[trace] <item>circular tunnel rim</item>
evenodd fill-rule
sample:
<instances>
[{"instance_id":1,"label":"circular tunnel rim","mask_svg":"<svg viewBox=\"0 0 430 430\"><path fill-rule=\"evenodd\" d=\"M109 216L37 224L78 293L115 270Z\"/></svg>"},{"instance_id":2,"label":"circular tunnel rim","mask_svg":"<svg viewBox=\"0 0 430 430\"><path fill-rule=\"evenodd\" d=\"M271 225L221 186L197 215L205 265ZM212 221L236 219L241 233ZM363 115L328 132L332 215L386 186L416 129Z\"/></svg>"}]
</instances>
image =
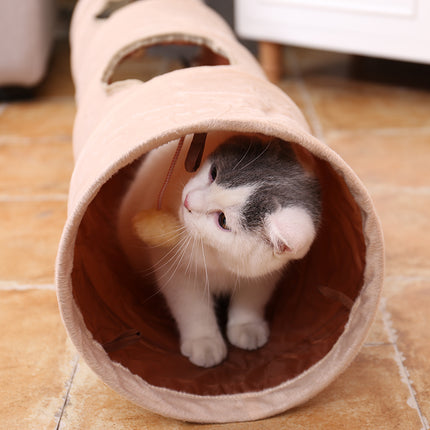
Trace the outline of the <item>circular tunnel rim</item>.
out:
<instances>
[{"instance_id":1,"label":"circular tunnel rim","mask_svg":"<svg viewBox=\"0 0 430 430\"><path fill-rule=\"evenodd\" d=\"M239 127L226 123L223 130L240 133L257 133L280 138L297 144L308 150L314 155L326 160L334 170L341 173L355 201L364 215L363 225L369 227L362 230L366 245L366 261L364 282L359 296L354 305L344 330L329 353L307 370L296 377L277 386L256 392L210 396L204 396L180 392L150 384L120 364L112 361L99 343L95 341L86 327L81 313L73 299L71 275L73 268L73 259L74 245L80 224L89 205L100 189L115 173L152 149L169 142L178 138L178 134L183 135L199 132L210 132L210 124L191 124L181 129L165 133L162 139L155 137L137 145L132 153L112 163L87 192L77 206L81 209L73 212L68 219L61 240L57 263L56 279L58 299L63 320L70 337L81 355L94 372L106 383L125 397L142 407L172 418L197 422L227 422L255 420L267 417L286 410L302 403L324 389L349 365L356 355L366 336L375 315L382 285L383 261L383 241L381 229L367 190L348 165L331 149L322 145L317 139L305 132L292 138L295 133L287 132L278 125L272 125L271 129L260 130L250 122ZM318 384L308 382L308 388L298 394L297 386L301 381L312 380L312 375L325 366L334 359L337 365L322 372L323 378L318 379ZM345 353L339 355L339 347L351 330L352 320L359 318L362 324L354 325L356 332ZM364 286L369 293L370 286L378 293L363 300ZM370 245L372 249L373 268L369 268L367 262ZM368 312L358 312L356 308L364 303ZM134 381L133 388L130 392L130 384L124 384L123 378ZM235 407L231 408L231 401L235 401ZM277 399L272 405L269 399ZM222 418L218 412L223 409ZM369 228L373 231L369 238Z\"/></svg>"}]
</instances>

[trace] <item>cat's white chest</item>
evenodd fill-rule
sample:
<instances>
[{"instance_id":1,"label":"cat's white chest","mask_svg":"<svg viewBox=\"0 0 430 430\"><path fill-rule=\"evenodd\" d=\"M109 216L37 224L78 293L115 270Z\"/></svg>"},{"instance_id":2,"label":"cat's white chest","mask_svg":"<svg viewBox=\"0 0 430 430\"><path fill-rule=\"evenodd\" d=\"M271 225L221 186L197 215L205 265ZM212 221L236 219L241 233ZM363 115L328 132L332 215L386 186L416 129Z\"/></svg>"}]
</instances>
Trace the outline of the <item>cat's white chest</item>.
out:
<instances>
[{"instance_id":1,"label":"cat's white chest","mask_svg":"<svg viewBox=\"0 0 430 430\"><path fill-rule=\"evenodd\" d=\"M190 257L198 269L198 276L202 284L207 282L212 293L229 292L233 290L238 280L238 276L234 273L227 269L223 256L213 248L203 245L201 253L196 253Z\"/></svg>"}]
</instances>

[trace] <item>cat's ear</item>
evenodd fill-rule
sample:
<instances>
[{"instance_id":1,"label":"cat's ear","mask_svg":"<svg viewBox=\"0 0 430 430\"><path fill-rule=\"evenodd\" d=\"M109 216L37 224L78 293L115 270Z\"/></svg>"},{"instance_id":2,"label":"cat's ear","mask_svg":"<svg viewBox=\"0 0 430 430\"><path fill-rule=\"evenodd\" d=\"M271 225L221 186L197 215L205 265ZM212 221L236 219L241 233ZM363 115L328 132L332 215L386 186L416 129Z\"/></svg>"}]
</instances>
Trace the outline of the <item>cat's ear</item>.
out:
<instances>
[{"instance_id":1,"label":"cat's ear","mask_svg":"<svg viewBox=\"0 0 430 430\"><path fill-rule=\"evenodd\" d=\"M315 237L316 233L315 225L309 213L303 208L294 206L280 209L268 216L266 227L267 234L273 247L273 250L276 255L287 255L291 259L299 259L305 256L309 249Z\"/></svg>"}]
</instances>

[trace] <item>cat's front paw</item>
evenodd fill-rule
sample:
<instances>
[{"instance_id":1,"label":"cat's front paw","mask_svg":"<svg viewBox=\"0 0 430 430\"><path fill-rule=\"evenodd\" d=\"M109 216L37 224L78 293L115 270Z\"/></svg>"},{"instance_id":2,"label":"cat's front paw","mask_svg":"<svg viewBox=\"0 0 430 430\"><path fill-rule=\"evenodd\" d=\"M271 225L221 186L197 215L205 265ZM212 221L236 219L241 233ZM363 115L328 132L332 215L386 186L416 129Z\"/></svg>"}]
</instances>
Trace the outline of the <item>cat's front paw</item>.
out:
<instances>
[{"instance_id":1,"label":"cat's front paw","mask_svg":"<svg viewBox=\"0 0 430 430\"><path fill-rule=\"evenodd\" d=\"M268 324L264 321L257 321L253 322L238 324L229 324L227 328L227 335L229 340L233 345L243 349L252 350L256 349L262 346L267 342L269 335L269 331Z\"/></svg>"},{"instance_id":2,"label":"cat's front paw","mask_svg":"<svg viewBox=\"0 0 430 430\"><path fill-rule=\"evenodd\" d=\"M184 340L181 345L181 353L188 358L194 364L201 367L212 367L222 362L227 354L227 347L222 337L219 333L218 335L188 339Z\"/></svg>"}]
</instances>

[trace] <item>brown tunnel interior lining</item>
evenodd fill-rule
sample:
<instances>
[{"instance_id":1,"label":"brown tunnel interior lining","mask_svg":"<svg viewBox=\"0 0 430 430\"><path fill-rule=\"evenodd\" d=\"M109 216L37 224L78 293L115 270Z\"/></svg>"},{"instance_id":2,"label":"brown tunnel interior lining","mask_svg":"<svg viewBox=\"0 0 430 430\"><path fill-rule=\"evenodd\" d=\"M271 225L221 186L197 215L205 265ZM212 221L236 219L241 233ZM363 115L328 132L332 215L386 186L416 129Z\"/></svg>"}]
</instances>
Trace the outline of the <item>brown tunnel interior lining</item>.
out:
<instances>
[{"instance_id":1,"label":"brown tunnel interior lining","mask_svg":"<svg viewBox=\"0 0 430 430\"><path fill-rule=\"evenodd\" d=\"M221 365L208 369L198 368L180 354L177 330L162 296L157 293L150 278L144 279L135 274L120 251L115 235L114 217L121 197L132 175L136 163L121 170L105 184L88 208L79 229L75 248L74 267L72 275L74 297L88 328L96 340L106 347L112 360L120 363L151 384L179 391L202 395L230 394L261 390L276 386L300 374L324 357L330 350L343 332L351 305L361 291L365 261L365 250L361 212L344 181L327 162L316 158L315 167L322 186L323 210L321 227L317 238L307 256L289 266L267 310L271 331L269 342L259 350L248 352L229 345L228 357Z\"/></svg>"}]
</instances>

